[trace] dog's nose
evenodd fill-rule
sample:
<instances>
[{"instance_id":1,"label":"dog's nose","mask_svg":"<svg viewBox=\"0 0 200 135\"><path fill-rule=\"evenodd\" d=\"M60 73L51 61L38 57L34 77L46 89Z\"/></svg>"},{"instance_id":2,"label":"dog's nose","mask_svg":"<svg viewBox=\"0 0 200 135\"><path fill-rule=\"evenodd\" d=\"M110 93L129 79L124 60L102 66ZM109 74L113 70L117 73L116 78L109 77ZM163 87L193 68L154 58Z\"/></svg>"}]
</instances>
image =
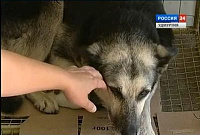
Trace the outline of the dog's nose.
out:
<instances>
[{"instance_id":1,"label":"dog's nose","mask_svg":"<svg viewBox=\"0 0 200 135\"><path fill-rule=\"evenodd\" d=\"M128 126L123 129L121 134L124 135L138 135L137 125L136 127L136 125L132 125L132 124Z\"/></svg>"}]
</instances>

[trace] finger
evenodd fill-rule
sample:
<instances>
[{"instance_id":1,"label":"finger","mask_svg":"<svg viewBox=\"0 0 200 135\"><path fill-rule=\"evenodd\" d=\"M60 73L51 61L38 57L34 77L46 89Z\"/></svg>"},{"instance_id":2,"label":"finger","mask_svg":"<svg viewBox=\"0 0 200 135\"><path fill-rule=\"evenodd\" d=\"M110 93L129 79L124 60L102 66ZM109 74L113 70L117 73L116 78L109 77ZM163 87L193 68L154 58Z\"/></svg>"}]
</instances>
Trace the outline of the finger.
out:
<instances>
[{"instance_id":1,"label":"finger","mask_svg":"<svg viewBox=\"0 0 200 135\"><path fill-rule=\"evenodd\" d=\"M70 68L79 68L77 66L73 65L74 66L70 66Z\"/></svg>"},{"instance_id":2,"label":"finger","mask_svg":"<svg viewBox=\"0 0 200 135\"><path fill-rule=\"evenodd\" d=\"M92 113L96 112L97 109L95 105L94 106L94 102L93 104L89 99L87 99L86 104L86 106L84 107L87 111Z\"/></svg>"},{"instance_id":3,"label":"finger","mask_svg":"<svg viewBox=\"0 0 200 135\"><path fill-rule=\"evenodd\" d=\"M99 71L92 67L88 66L84 66L79 69L81 69L85 71L90 73L91 74L95 77L102 79L103 78Z\"/></svg>"},{"instance_id":4,"label":"finger","mask_svg":"<svg viewBox=\"0 0 200 135\"><path fill-rule=\"evenodd\" d=\"M85 69L85 71L90 73L95 77L103 79L101 78L103 78L99 71L92 67L91 67L86 66L81 69Z\"/></svg>"},{"instance_id":5,"label":"finger","mask_svg":"<svg viewBox=\"0 0 200 135\"><path fill-rule=\"evenodd\" d=\"M84 66L80 68L83 69L90 69L97 70L93 67L89 66Z\"/></svg>"},{"instance_id":6,"label":"finger","mask_svg":"<svg viewBox=\"0 0 200 135\"><path fill-rule=\"evenodd\" d=\"M74 72L87 72L87 70L85 69L79 68L76 66L72 66L68 68L69 71Z\"/></svg>"},{"instance_id":7,"label":"finger","mask_svg":"<svg viewBox=\"0 0 200 135\"><path fill-rule=\"evenodd\" d=\"M76 66L72 66L68 67L68 70L72 71L73 70L77 70L78 67Z\"/></svg>"},{"instance_id":8,"label":"finger","mask_svg":"<svg viewBox=\"0 0 200 135\"><path fill-rule=\"evenodd\" d=\"M105 83L102 79L97 79L96 82L97 80L97 84L96 88L105 89L106 91L107 87Z\"/></svg>"},{"instance_id":9,"label":"finger","mask_svg":"<svg viewBox=\"0 0 200 135\"><path fill-rule=\"evenodd\" d=\"M89 70L96 70L94 68L87 66L86 66L79 68L76 66L71 66L68 68L72 71L81 72L87 72Z\"/></svg>"},{"instance_id":10,"label":"finger","mask_svg":"<svg viewBox=\"0 0 200 135\"><path fill-rule=\"evenodd\" d=\"M92 67L88 66L84 66L79 69L82 69L86 71L99 72L99 71Z\"/></svg>"},{"instance_id":11,"label":"finger","mask_svg":"<svg viewBox=\"0 0 200 135\"><path fill-rule=\"evenodd\" d=\"M99 71L95 70L87 70L87 72L88 72L93 76L99 79L103 79L103 78Z\"/></svg>"}]
</instances>

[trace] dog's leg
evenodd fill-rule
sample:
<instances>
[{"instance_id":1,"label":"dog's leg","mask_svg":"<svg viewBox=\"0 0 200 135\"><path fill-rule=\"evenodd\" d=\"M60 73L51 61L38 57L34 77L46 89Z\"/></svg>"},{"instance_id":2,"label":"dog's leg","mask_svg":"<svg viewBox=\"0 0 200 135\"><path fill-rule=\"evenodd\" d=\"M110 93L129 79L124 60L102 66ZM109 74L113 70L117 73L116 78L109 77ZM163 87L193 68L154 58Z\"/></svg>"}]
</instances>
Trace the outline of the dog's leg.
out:
<instances>
[{"instance_id":1,"label":"dog's leg","mask_svg":"<svg viewBox=\"0 0 200 135\"><path fill-rule=\"evenodd\" d=\"M27 94L26 97L28 99L33 103L36 108L43 112L48 113L57 113L59 109L58 104L56 100L50 96L46 95L46 93L42 92L34 92L36 93Z\"/></svg>"},{"instance_id":2,"label":"dog's leg","mask_svg":"<svg viewBox=\"0 0 200 135\"><path fill-rule=\"evenodd\" d=\"M54 92L54 90L50 91L49 93L49 91L44 93L45 92L37 92L25 95L32 103L33 101L34 106L40 110L41 111L47 113L57 113L59 109L58 105L59 106L66 107L74 109L76 109L81 108L75 105L70 103L65 96L63 92L59 91L60 92ZM50 63L54 65L59 66L65 69L69 67L75 65L65 59L62 58L54 55L52 52L49 59L49 63Z\"/></svg>"}]
</instances>

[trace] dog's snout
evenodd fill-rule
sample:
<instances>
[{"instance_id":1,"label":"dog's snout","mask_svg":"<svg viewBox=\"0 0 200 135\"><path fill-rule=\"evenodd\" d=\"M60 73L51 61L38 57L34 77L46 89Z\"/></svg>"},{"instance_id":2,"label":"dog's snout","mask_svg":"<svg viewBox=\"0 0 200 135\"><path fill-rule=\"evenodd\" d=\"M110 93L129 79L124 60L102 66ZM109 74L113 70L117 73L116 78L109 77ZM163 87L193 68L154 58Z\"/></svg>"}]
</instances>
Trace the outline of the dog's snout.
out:
<instances>
[{"instance_id":1,"label":"dog's snout","mask_svg":"<svg viewBox=\"0 0 200 135\"><path fill-rule=\"evenodd\" d=\"M132 124L127 126L122 130L122 135L138 135L138 129L136 125L134 124L135 125Z\"/></svg>"}]
</instances>

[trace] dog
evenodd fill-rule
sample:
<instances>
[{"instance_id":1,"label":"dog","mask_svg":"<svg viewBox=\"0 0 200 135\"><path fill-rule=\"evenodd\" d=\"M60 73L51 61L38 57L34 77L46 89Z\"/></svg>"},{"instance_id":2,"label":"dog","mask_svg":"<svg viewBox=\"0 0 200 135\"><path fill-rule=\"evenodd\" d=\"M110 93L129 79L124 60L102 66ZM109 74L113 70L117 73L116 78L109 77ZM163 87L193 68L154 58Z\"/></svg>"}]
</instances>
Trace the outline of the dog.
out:
<instances>
[{"instance_id":1,"label":"dog","mask_svg":"<svg viewBox=\"0 0 200 135\"><path fill-rule=\"evenodd\" d=\"M25 5L18 4L22 11L10 10L14 12L10 16L10 19L4 9L10 6L8 2L3 5L2 14L5 14L2 19L3 22L2 27L2 49L9 50L41 61L45 61L51 64L59 66L66 69L71 66L75 65L79 67L85 65L89 65L97 69L102 75L108 87L108 91L95 90L94 92L100 100L102 105L107 109L109 117L115 127L114 135L155 135L151 125L150 102L153 95L157 87L159 79L162 74L166 69L170 60L177 54L178 50L172 46L174 36L171 29L156 29L155 22L155 14L165 14L162 1L124 1L119 2L115 1L101 2L63 2L52 1L50 2L41 2L38 4L25 2ZM62 92L56 92L54 91L49 93L39 92L28 94L25 96L33 102L36 107L41 111L48 113L57 113L60 106L72 108L80 108L69 103ZM12 100L9 98L5 98L3 103ZM34 7L28 13L23 11L33 7ZM12 111L20 106L16 106L7 112ZM21 103L18 97L18 102ZM23 16L20 14L26 14Z\"/></svg>"}]
</instances>

